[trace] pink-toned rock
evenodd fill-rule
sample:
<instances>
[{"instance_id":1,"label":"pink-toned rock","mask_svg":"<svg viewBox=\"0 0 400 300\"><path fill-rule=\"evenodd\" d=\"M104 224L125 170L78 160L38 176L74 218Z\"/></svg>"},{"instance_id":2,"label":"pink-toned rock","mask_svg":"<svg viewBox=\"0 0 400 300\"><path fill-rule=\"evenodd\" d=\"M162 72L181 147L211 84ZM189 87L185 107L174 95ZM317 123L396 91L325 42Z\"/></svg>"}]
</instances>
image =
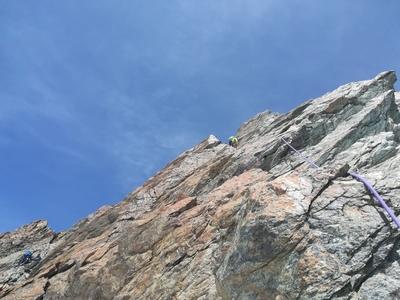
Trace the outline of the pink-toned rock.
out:
<instances>
[{"instance_id":1,"label":"pink-toned rock","mask_svg":"<svg viewBox=\"0 0 400 300\"><path fill-rule=\"evenodd\" d=\"M347 171L360 173L380 191L397 215L400 210L399 182L400 166L400 115L399 111L400 97L392 88L396 78L395 72L384 72L370 80L345 85L317 99L312 99L284 115L268 112L261 113L244 123L237 133L241 145L235 150L212 136L185 152L116 205L103 207L75 224L70 230L55 235L44 220L25 225L13 232L0 234L0 299L23 299L48 300L56 299L93 300L169 299L182 300L192 299L209 300L252 299L282 300L301 299L383 299L398 299L400 294L397 257L400 252L398 228L363 184L348 175ZM27 248L43 252L44 259L32 268L16 267L15 263ZM301 157L281 140L281 135L302 152ZM313 160L315 165L306 162L305 158Z\"/></svg>"}]
</instances>

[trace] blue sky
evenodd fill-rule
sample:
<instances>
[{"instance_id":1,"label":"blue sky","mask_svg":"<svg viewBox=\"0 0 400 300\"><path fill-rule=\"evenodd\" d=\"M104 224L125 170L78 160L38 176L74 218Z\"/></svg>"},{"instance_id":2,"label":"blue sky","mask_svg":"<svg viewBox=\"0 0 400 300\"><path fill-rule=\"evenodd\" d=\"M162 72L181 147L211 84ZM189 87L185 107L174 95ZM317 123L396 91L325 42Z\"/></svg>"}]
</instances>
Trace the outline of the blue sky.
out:
<instances>
[{"instance_id":1,"label":"blue sky","mask_svg":"<svg viewBox=\"0 0 400 300\"><path fill-rule=\"evenodd\" d=\"M102 206L115 204L184 151L194 146L212 133L223 141L236 132L241 124L259 112L267 110L285 113L311 98L316 98L345 83L372 78L383 71L400 69L400 1L346 0L325 1L315 0L255 0L149 1L135 0L57 1L22 1L3 1L0 13L0 226L0 232L10 231L36 220L44 218L55 231L65 230Z\"/></svg>"}]
</instances>

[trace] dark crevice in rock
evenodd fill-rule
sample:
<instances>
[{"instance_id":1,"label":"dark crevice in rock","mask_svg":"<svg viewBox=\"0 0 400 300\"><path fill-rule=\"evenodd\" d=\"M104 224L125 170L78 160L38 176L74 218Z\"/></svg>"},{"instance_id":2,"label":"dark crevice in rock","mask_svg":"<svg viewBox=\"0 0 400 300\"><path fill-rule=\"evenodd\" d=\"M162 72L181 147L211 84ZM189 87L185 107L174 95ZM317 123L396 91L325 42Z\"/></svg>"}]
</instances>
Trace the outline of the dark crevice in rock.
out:
<instances>
[{"instance_id":1,"label":"dark crevice in rock","mask_svg":"<svg viewBox=\"0 0 400 300\"><path fill-rule=\"evenodd\" d=\"M198 231L193 232L195 236L196 239L200 237L206 230L208 226L209 222L210 221L207 221L202 228Z\"/></svg>"},{"instance_id":2,"label":"dark crevice in rock","mask_svg":"<svg viewBox=\"0 0 400 300\"><path fill-rule=\"evenodd\" d=\"M244 165L238 168L235 173L234 176L238 176L247 170L248 170L255 167L259 167L265 171L262 167L261 168L257 162L258 160L262 159L261 165L265 164L266 160L268 160L268 155L269 157L272 153L274 155L276 151L280 146L280 142L275 141L264 147L264 151L260 151L254 154L254 158L248 162Z\"/></svg>"},{"instance_id":3,"label":"dark crevice in rock","mask_svg":"<svg viewBox=\"0 0 400 300\"><path fill-rule=\"evenodd\" d=\"M30 277L33 277L37 275L41 268L39 267L41 266L48 262L53 260L67 252L73 248L79 243L75 241L71 243L69 243L65 242L59 245L46 257L41 261L41 263L36 266L32 269ZM53 272L51 270L55 268L53 267L49 272ZM44 277L46 276L42 276L40 277Z\"/></svg>"},{"instance_id":4,"label":"dark crevice in rock","mask_svg":"<svg viewBox=\"0 0 400 300\"><path fill-rule=\"evenodd\" d=\"M390 225L392 222L392 220L387 217L387 215L381 210L383 209L381 205L380 207L380 204L376 203L373 205L385 224L385 225L390 226ZM374 198L373 200L374 200L378 201ZM379 207L380 209L377 208Z\"/></svg>"},{"instance_id":5,"label":"dark crevice in rock","mask_svg":"<svg viewBox=\"0 0 400 300\"><path fill-rule=\"evenodd\" d=\"M286 250L290 247L290 249L294 249L307 237L307 233L301 238L293 245L290 245L290 242L297 233L303 226L305 224L300 224L294 229L294 233L289 237L285 243L285 247L282 248L281 251L277 252L271 259L264 263L253 269L252 270L251 272L254 272L263 268L264 268L277 258L280 257L280 258L284 257L290 252Z\"/></svg>"},{"instance_id":6,"label":"dark crevice in rock","mask_svg":"<svg viewBox=\"0 0 400 300\"><path fill-rule=\"evenodd\" d=\"M52 238L49 242L49 244L51 244L57 241L58 239L59 234L54 233L53 237Z\"/></svg>"},{"instance_id":7,"label":"dark crevice in rock","mask_svg":"<svg viewBox=\"0 0 400 300\"><path fill-rule=\"evenodd\" d=\"M44 289L44 293L36 298L35 300L43 300L45 296L47 291L50 286L51 285L49 281L48 280L43 288Z\"/></svg>"},{"instance_id":8,"label":"dark crevice in rock","mask_svg":"<svg viewBox=\"0 0 400 300\"><path fill-rule=\"evenodd\" d=\"M10 294L13 290L13 288L8 288L10 289L6 289L2 291L0 291L0 299L5 297Z\"/></svg>"},{"instance_id":9,"label":"dark crevice in rock","mask_svg":"<svg viewBox=\"0 0 400 300\"><path fill-rule=\"evenodd\" d=\"M81 265L82 266L84 266L88 264L88 262L89 264L88 259L96 253L96 251L92 251L94 252L90 252L85 258Z\"/></svg>"},{"instance_id":10,"label":"dark crevice in rock","mask_svg":"<svg viewBox=\"0 0 400 300\"><path fill-rule=\"evenodd\" d=\"M218 157L218 159L213 161L211 166L209 170L208 176L211 178L215 178L216 177L220 174L224 172L230 165L230 163L229 163L234 154L230 154L222 158L222 159Z\"/></svg>"},{"instance_id":11,"label":"dark crevice in rock","mask_svg":"<svg viewBox=\"0 0 400 300\"><path fill-rule=\"evenodd\" d=\"M374 249L379 250L380 246L384 244L390 244L392 241L392 246L390 250L382 261L377 267L377 270L383 270L388 266L386 265L390 264L395 261L394 258L399 257L398 253L397 252L400 248L400 237L398 232L396 228L394 235L392 229L391 232L391 236L381 241Z\"/></svg>"},{"instance_id":12,"label":"dark crevice in rock","mask_svg":"<svg viewBox=\"0 0 400 300\"><path fill-rule=\"evenodd\" d=\"M197 198L195 197L191 197L190 201L185 205L181 207L177 210L173 212L168 215L168 218L172 218L177 217L184 212L189 210L196 206L197 206Z\"/></svg>"},{"instance_id":13,"label":"dark crevice in rock","mask_svg":"<svg viewBox=\"0 0 400 300\"><path fill-rule=\"evenodd\" d=\"M21 285L20 287L24 287L28 285L33 283L33 282L32 278L31 280L28 280L22 284Z\"/></svg>"},{"instance_id":14,"label":"dark crevice in rock","mask_svg":"<svg viewBox=\"0 0 400 300\"><path fill-rule=\"evenodd\" d=\"M339 299L350 299L349 296L353 290L350 282L347 283L347 284L342 287L342 288L331 295L328 300Z\"/></svg>"},{"instance_id":15,"label":"dark crevice in rock","mask_svg":"<svg viewBox=\"0 0 400 300\"><path fill-rule=\"evenodd\" d=\"M310 205L309 203L308 211L306 213L306 222L308 219L312 214L311 212L314 201L320 197L323 192L327 189L333 184L332 180L328 180L326 184L320 188L320 189L316 195L310 200Z\"/></svg>"},{"instance_id":16,"label":"dark crevice in rock","mask_svg":"<svg viewBox=\"0 0 400 300\"><path fill-rule=\"evenodd\" d=\"M324 206L321 208L317 210L315 210L311 213L315 214L319 212L323 211L333 203L336 201L338 201L339 197L338 197L333 200L329 202ZM343 207L345 205L344 203Z\"/></svg>"},{"instance_id":17,"label":"dark crevice in rock","mask_svg":"<svg viewBox=\"0 0 400 300\"><path fill-rule=\"evenodd\" d=\"M202 193L205 193L223 184L227 180L231 178L231 176L220 176L226 173L227 168L231 166L230 160L233 155L234 154L224 157L218 161L213 162L209 169L207 173L202 176L198 183L193 192L194 195L198 195Z\"/></svg>"},{"instance_id":18,"label":"dark crevice in rock","mask_svg":"<svg viewBox=\"0 0 400 300\"><path fill-rule=\"evenodd\" d=\"M72 261L72 262L68 264L69 263L60 264L62 263L58 262L47 272L41 275L40 277L43 277L49 279L58 274L66 271L73 267L76 263L76 261Z\"/></svg>"},{"instance_id":19,"label":"dark crevice in rock","mask_svg":"<svg viewBox=\"0 0 400 300\"><path fill-rule=\"evenodd\" d=\"M370 167L378 165L384 162L397 155L398 151L396 148L393 148L391 151L386 153L385 155L378 159L372 159L371 162Z\"/></svg>"},{"instance_id":20,"label":"dark crevice in rock","mask_svg":"<svg viewBox=\"0 0 400 300\"><path fill-rule=\"evenodd\" d=\"M0 299L1 299L10 294L10 293L14 291L14 287L10 287L3 290L0 290ZM33 283L34 280L32 279L30 279L22 283L19 287L20 288L27 286Z\"/></svg>"},{"instance_id":21,"label":"dark crevice in rock","mask_svg":"<svg viewBox=\"0 0 400 300\"><path fill-rule=\"evenodd\" d=\"M169 217L171 216L167 217L166 227L169 229L172 228L176 228L182 226L183 224L180 218L178 217Z\"/></svg>"},{"instance_id":22,"label":"dark crevice in rock","mask_svg":"<svg viewBox=\"0 0 400 300\"><path fill-rule=\"evenodd\" d=\"M381 266L385 266L385 264L391 264L391 263L400 261L400 256L398 252L398 251L400 247L400 237L397 237L395 241L395 243L393 247L389 252L386 258L386 262Z\"/></svg>"},{"instance_id":23,"label":"dark crevice in rock","mask_svg":"<svg viewBox=\"0 0 400 300\"><path fill-rule=\"evenodd\" d=\"M176 266L181 262L187 257L187 254L184 252L179 258L172 262L167 264L166 266L167 270L168 271L169 271Z\"/></svg>"},{"instance_id":24,"label":"dark crevice in rock","mask_svg":"<svg viewBox=\"0 0 400 300\"><path fill-rule=\"evenodd\" d=\"M275 128L283 124L300 116L305 110L308 107L313 103L314 99L311 99L296 108L292 110L286 114L279 117L273 125L273 128Z\"/></svg>"},{"instance_id":25,"label":"dark crevice in rock","mask_svg":"<svg viewBox=\"0 0 400 300\"><path fill-rule=\"evenodd\" d=\"M373 248L371 257L369 259L362 270L362 276L354 285L354 289L357 293L365 281L372 277L377 273L384 271L388 263L390 266L393 257L397 255L397 250L399 249L400 237L396 237L395 242L389 252L386 256L379 264L375 265L375 259L374 255L383 243L388 242L388 238L380 242ZM396 254L393 253L396 252Z\"/></svg>"},{"instance_id":26,"label":"dark crevice in rock","mask_svg":"<svg viewBox=\"0 0 400 300\"><path fill-rule=\"evenodd\" d=\"M346 266L354 257L354 256L362 250L364 249L364 248L367 244L370 238L371 239L375 239L380 232L381 232L384 227L381 227L376 230L370 235L366 237L364 241L356 248L350 253L347 254L348 258L349 257L347 261L345 262ZM350 273L349 273L348 275L355 275ZM357 273L356 271L355 273Z\"/></svg>"},{"instance_id":27,"label":"dark crevice in rock","mask_svg":"<svg viewBox=\"0 0 400 300\"><path fill-rule=\"evenodd\" d=\"M399 124L400 122L400 114L399 107L396 105L395 96L393 93L393 101L391 101L388 111L388 116L392 119L395 124Z\"/></svg>"},{"instance_id":28,"label":"dark crevice in rock","mask_svg":"<svg viewBox=\"0 0 400 300\"><path fill-rule=\"evenodd\" d=\"M288 124L290 125L287 125L279 131L279 134L282 134L286 132L292 125L293 124Z\"/></svg>"},{"instance_id":29,"label":"dark crevice in rock","mask_svg":"<svg viewBox=\"0 0 400 300\"><path fill-rule=\"evenodd\" d=\"M264 155L262 157L261 163L257 166L265 172L267 172L277 165L282 162L282 158L286 157L290 151L290 148L279 144L278 142L275 147L274 147Z\"/></svg>"},{"instance_id":30,"label":"dark crevice in rock","mask_svg":"<svg viewBox=\"0 0 400 300\"><path fill-rule=\"evenodd\" d=\"M51 268L47 273L45 273L40 277L49 278L50 278L56 275L57 273L58 275L58 269L59 263L55 263L57 264Z\"/></svg>"}]
</instances>

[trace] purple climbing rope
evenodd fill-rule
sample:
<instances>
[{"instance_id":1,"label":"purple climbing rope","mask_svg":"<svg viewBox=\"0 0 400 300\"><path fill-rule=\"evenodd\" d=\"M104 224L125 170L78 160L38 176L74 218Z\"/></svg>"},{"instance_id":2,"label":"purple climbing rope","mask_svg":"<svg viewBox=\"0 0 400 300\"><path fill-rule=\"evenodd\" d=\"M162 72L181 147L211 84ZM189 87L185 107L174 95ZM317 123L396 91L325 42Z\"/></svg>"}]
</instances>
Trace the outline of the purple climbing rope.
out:
<instances>
[{"instance_id":1,"label":"purple climbing rope","mask_svg":"<svg viewBox=\"0 0 400 300\"><path fill-rule=\"evenodd\" d=\"M347 173L354 178L358 179L363 182L366 187L371 191L378 200L382 206L387 212L399 228L400 228L400 223L396 216L393 213L373 187L362 177L360 175L353 173ZM308 162L316 168L318 169L321 168L303 155L297 150L293 147L281 137L281 140L285 143L293 150L298 154L306 161Z\"/></svg>"},{"instance_id":2,"label":"purple climbing rope","mask_svg":"<svg viewBox=\"0 0 400 300\"><path fill-rule=\"evenodd\" d=\"M280 139L286 144L294 151L298 154L306 161L312 165L316 168L318 169L320 167L314 163L310 160L297 150L293 147L286 141L285 141L282 136Z\"/></svg>"},{"instance_id":3,"label":"purple climbing rope","mask_svg":"<svg viewBox=\"0 0 400 300\"><path fill-rule=\"evenodd\" d=\"M389 208L384 201L372 186L363 178L360 175L352 173L347 173L349 174L354 178L358 179L363 182L366 187L371 191L378 200L382 206L387 212L393 220L397 225L400 229L400 223L399 221Z\"/></svg>"}]
</instances>

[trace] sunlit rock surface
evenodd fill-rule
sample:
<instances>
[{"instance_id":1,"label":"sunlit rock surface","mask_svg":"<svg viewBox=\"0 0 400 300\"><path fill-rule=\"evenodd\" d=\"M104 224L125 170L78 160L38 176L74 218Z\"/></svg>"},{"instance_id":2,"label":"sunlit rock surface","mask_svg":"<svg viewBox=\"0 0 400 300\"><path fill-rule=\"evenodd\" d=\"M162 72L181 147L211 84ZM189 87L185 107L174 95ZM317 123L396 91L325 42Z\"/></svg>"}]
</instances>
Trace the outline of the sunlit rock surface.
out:
<instances>
[{"instance_id":1,"label":"sunlit rock surface","mask_svg":"<svg viewBox=\"0 0 400 300\"><path fill-rule=\"evenodd\" d=\"M56 234L42 220L24 226L12 232L0 234L0 299L73 299L109 299L120 300L143 299L200 299L204 300L259 299L285 300L298 299L386 299L400 299L400 243L398 228L376 199L362 183L347 174L354 173L363 176L382 197L395 215L400 215L400 157L399 152L400 130L400 94L394 91L395 73L391 71L380 74L371 80L350 83L320 97L306 102L297 108L283 115L266 111L255 116L240 127L237 134L240 144L235 150L212 135L195 147L185 152L116 205L102 208L76 224L68 231ZM41 251L44 259L31 269L15 265L26 249ZM310 163L290 148L281 138L297 149Z\"/></svg>"}]
</instances>

